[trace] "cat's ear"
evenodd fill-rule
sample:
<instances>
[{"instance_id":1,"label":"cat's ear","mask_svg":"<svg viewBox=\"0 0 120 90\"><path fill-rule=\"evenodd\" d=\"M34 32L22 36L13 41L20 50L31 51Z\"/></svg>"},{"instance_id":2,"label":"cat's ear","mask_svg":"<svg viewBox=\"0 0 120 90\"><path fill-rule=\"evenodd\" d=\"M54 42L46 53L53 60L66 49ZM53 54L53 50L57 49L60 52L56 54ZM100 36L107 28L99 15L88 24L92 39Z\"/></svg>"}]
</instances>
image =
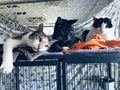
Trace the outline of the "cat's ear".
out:
<instances>
[{"instance_id":1,"label":"cat's ear","mask_svg":"<svg viewBox=\"0 0 120 90\"><path fill-rule=\"evenodd\" d=\"M97 19L94 15L93 18L93 20L96 20Z\"/></svg>"},{"instance_id":2,"label":"cat's ear","mask_svg":"<svg viewBox=\"0 0 120 90\"><path fill-rule=\"evenodd\" d=\"M42 23L38 26L37 31L42 31L43 33L43 23Z\"/></svg>"},{"instance_id":3,"label":"cat's ear","mask_svg":"<svg viewBox=\"0 0 120 90\"><path fill-rule=\"evenodd\" d=\"M59 19L57 20L61 19L60 15L57 19Z\"/></svg>"},{"instance_id":4,"label":"cat's ear","mask_svg":"<svg viewBox=\"0 0 120 90\"><path fill-rule=\"evenodd\" d=\"M61 17L60 16L57 18L57 22L62 23L63 22Z\"/></svg>"},{"instance_id":5,"label":"cat's ear","mask_svg":"<svg viewBox=\"0 0 120 90\"><path fill-rule=\"evenodd\" d=\"M78 19L73 19L75 20L69 20L69 22L71 25L78 21Z\"/></svg>"}]
</instances>

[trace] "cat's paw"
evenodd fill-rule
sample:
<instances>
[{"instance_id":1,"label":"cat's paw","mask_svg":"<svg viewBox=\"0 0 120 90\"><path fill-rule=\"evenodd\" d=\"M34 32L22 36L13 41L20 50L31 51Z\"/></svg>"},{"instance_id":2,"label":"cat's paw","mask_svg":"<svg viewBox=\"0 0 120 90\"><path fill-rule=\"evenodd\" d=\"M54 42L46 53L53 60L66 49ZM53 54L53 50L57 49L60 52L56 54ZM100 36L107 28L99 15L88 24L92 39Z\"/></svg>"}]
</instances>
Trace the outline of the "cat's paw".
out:
<instances>
[{"instance_id":1,"label":"cat's paw","mask_svg":"<svg viewBox=\"0 0 120 90\"><path fill-rule=\"evenodd\" d=\"M69 47L66 46L62 47L64 51L65 50L71 49Z\"/></svg>"},{"instance_id":2,"label":"cat's paw","mask_svg":"<svg viewBox=\"0 0 120 90\"><path fill-rule=\"evenodd\" d=\"M4 61L0 67L1 70L2 68L2 72L6 74L8 74L12 72L13 68L13 63L7 62L9 61Z\"/></svg>"}]
</instances>

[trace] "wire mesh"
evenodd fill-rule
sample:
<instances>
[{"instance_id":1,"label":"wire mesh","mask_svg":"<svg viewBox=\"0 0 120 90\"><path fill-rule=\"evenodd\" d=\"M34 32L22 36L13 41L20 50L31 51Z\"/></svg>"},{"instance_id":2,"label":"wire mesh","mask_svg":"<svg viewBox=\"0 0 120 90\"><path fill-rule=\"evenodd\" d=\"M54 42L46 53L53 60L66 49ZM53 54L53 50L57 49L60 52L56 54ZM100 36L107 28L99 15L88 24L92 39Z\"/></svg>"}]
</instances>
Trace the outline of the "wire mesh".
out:
<instances>
[{"instance_id":1,"label":"wire mesh","mask_svg":"<svg viewBox=\"0 0 120 90\"><path fill-rule=\"evenodd\" d=\"M19 67L19 90L57 90L57 84L56 77L57 79L56 74L56 66L34 66L32 67Z\"/></svg>"},{"instance_id":2,"label":"wire mesh","mask_svg":"<svg viewBox=\"0 0 120 90\"><path fill-rule=\"evenodd\" d=\"M10 74L6 74L0 73L0 90L16 90L16 80L15 76L16 78L15 71L14 69L13 72Z\"/></svg>"},{"instance_id":3,"label":"wire mesh","mask_svg":"<svg viewBox=\"0 0 120 90\"><path fill-rule=\"evenodd\" d=\"M0 90L118 90L120 89L119 85L120 87L119 68L119 64L117 63L78 63L72 64L74 63L68 63L70 64L65 63L65 68L61 67L59 71L59 68L58 70L56 65L51 65L25 66L18 66L17 65L18 69L14 69L12 73L10 74L4 74L0 73ZM64 88L58 89L58 86L60 86L60 82L58 85L58 80L57 73L61 71L61 70L65 69L65 75L63 74L61 78L62 80L61 86ZM65 86L63 82L67 82ZM108 65L110 65L110 67L109 69ZM58 73L60 74L64 73L62 72L63 73ZM110 71L109 70L110 68Z\"/></svg>"},{"instance_id":4,"label":"wire mesh","mask_svg":"<svg viewBox=\"0 0 120 90\"><path fill-rule=\"evenodd\" d=\"M118 64L114 63L115 64L111 64L111 77L109 74L108 69L108 65L105 63L84 63L80 64L66 64L66 90L119 90L118 87Z\"/></svg>"}]
</instances>

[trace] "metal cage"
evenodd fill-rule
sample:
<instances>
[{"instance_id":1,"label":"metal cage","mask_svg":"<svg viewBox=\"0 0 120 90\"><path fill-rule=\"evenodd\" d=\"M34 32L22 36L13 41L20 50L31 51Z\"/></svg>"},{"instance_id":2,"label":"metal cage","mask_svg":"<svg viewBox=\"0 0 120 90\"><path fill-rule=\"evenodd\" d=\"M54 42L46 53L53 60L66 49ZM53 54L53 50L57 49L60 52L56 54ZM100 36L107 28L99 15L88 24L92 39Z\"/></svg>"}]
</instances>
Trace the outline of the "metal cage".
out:
<instances>
[{"instance_id":1,"label":"metal cage","mask_svg":"<svg viewBox=\"0 0 120 90\"><path fill-rule=\"evenodd\" d=\"M109 52L111 53L91 53L93 54L87 53L73 53L64 55L60 55L40 56L39 58L32 62L25 60L21 60L14 63L15 67L15 68L12 73L7 75L1 73L0 76L0 86L1 84L0 90L119 90L120 86L119 74L119 62L120 60L118 51L117 53L113 52L115 53ZM110 59L109 57L112 55L112 56ZM101 57L102 55L102 59Z\"/></svg>"}]
</instances>

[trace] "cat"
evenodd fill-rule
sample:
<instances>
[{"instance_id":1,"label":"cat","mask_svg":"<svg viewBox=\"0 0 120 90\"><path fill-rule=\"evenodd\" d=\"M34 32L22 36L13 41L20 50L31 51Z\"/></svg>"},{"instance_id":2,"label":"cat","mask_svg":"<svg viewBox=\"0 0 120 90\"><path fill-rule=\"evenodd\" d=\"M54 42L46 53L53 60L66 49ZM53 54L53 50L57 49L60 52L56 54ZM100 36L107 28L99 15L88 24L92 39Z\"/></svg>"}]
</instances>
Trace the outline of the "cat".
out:
<instances>
[{"instance_id":1,"label":"cat","mask_svg":"<svg viewBox=\"0 0 120 90\"><path fill-rule=\"evenodd\" d=\"M86 42L90 40L94 35L98 34L103 38L101 39L107 40L111 40L115 39L113 28L112 29L113 25L111 19L106 17L104 18L96 18L97 17L93 16L93 21L94 21L92 26L93 26L91 30L89 32L88 30L85 32L82 33L87 35L83 35L87 37L84 39Z\"/></svg>"},{"instance_id":2,"label":"cat","mask_svg":"<svg viewBox=\"0 0 120 90\"><path fill-rule=\"evenodd\" d=\"M3 47L3 53L2 60L3 60L2 64L0 68L1 69L4 71L2 72L7 74L10 73L13 69L13 49L21 45L26 45L30 47L36 52L40 52L48 50L49 46L49 42L47 36L43 33L42 29L43 31L43 24L40 24L38 29L36 31L24 33L16 36L14 36L10 38L9 38L4 42Z\"/></svg>"},{"instance_id":3,"label":"cat","mask_svg":"<svg viewBox=\"0 0 120 90\"><path fill-rule=\"evenodd\" d=\"M54 42L50 47L49 51L52 52L59 52L65 49L66 47L66 49L70 47L79 40L77 39L79 38L74 37L74 31L73 24L78 20L76 19L70 20L64 19L60 17L58 17L55 23L54 31L52 37L53 40L58 40Z\"/></svg>"}]
</instances>

